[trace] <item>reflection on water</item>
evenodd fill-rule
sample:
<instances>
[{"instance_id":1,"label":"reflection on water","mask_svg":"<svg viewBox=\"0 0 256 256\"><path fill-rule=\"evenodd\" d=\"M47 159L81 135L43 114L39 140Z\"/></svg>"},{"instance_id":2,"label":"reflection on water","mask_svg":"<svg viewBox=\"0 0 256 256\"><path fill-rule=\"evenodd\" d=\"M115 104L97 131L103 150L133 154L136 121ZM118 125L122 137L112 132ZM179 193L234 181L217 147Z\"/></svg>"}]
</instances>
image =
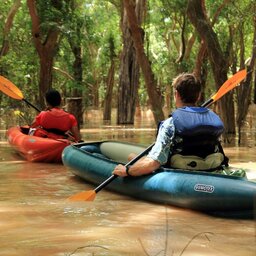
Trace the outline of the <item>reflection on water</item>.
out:
<instances>
[{"instance_id":1,"label":"reflection on water","mask_svg":"<svg viewBox=\"0 0 256 256\"><path fill-rule=\"evenodd\" d=\"M75 177L62 165L54 164L32 163L24 161L12 151L5 140L0 145L0 239L0 255L16 256L39 255L63 256L72 255L103 255L114 256L133 255L137 256L190 255L223 256L227 255L238 256L254 256L256 251L256 227L255 220L229 219L214 217L201 213L175 207L144 202L110 192L106 188L101 191L93 202L71 202L67 200L69 196L82 191L93 189L93 186ZM117 140L128 141L147 145L153 142L155 134L155 130L149 122L143 127L136 125L132 127L127 126L85 125L82 130L83 139L87 141L102 140ZM232 165L248 168L248 178L256 180L256 147L226 147L225 151L230 158Z\"/></svg>"},{"instance_id":2,"label":"reflection on water","mask_svg":"<svg viewBox=\"0 0 256 256\"><path fill-rule=\"evenodd\" d=\"M85 142L92 141L113 140L124 141L133 142L137 144L141 144L146 145L150 144L153 142L155 133L155 129L153 128L139 128L119 127L115 127L107 126L103 128L85 129L81 129L82 135L82 137Z\"/></svg>"}]
</instances>

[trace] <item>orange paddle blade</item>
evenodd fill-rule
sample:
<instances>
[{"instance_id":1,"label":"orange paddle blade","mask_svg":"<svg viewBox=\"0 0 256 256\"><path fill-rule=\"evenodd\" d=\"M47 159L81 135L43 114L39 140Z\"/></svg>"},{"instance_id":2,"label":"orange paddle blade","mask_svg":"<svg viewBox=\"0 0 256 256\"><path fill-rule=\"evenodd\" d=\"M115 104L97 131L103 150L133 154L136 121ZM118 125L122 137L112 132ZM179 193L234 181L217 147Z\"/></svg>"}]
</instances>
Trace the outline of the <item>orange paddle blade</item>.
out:
<instances>
[{"instance_id":1,"label":"orange paddle blade","mask_svg":"<svg viewBox=\"0 0 256 256\"><path fill-rule=\"evenodd\" d=\"M0 76L0 90L4 93L12 98L20 100L23 100L23 95L21 91L10 81L4 77L2 76Z\"/></svg>"},{"instance_id":2,"label":"orange paddle blade","mask_svg":"<svg viewBox=\"0 0 256 256\"><path fill-rule=\"evenodd\" d=\"M72 201L92 201L94 200L96 196L96 192L93 190L89 190L91 191L84 191L69 197L68 199Z\"/></svg>"},{"instance_id":3,"label":"orange paddle blade","mask_svg":"<svg viewBox=\"0 0 256 256\"><path fill-rule=\"evenodd\" d=\"M212 97L213 101L217 101L219 99L224 95L235 87L238 86L241 81L246 77L247 73L245 69L240 71L235 74L224 83L220 88L216 94Z\"/></svg>"}]
</instances>

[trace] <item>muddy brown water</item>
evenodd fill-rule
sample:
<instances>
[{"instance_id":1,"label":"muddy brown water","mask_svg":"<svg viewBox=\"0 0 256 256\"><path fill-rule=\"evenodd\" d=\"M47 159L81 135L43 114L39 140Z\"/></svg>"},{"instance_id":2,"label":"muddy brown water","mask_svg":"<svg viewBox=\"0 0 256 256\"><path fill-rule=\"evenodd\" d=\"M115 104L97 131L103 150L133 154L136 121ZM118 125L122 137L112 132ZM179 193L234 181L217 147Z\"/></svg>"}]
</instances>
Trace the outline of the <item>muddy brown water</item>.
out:
<instances>
[{"instance_id":1,"label":"muddy brown water","mask_svg":"<svg viewBox=\"0 0 256 256\"><path fill-rule=\"evenodd\" d=\"M120 256L126 255L143 256L170 256L195 256L199 255L214 256L256 256L256 226L255 219L235 219L210 216L202 213L170 206L146 202L110 192L106 188L101 191L93 202L71 202L67 200L69 196L82 191L93 189L95 187L77 178L66 168L60 164L31 163L24 160L14 153L6 141L2 140L0 148L0 255L9 256L40 256L97 255ZM106 126L98 128L88 128L82 129L83 139L91 141L115 139L113 140L129 141L147 145L151 143L155 133L154 129L149 128L117 127ZM248 178L256 181L256 151L255 146L243 147L225 147L226 154L230 157L231 165L247 169Z\"/></svg>"}]
</instances>

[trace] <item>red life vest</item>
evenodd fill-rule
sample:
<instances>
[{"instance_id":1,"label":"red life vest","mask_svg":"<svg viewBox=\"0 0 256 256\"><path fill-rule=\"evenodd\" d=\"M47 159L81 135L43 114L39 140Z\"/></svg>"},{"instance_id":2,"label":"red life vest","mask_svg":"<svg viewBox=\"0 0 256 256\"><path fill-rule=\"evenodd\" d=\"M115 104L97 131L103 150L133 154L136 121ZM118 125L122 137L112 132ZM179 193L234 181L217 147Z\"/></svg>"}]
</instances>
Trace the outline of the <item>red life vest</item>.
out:
<instances>
[{"instance_id":1,"label":"red life vest","mask_svg":"<svg viewBox=\"0 0 256 256\"><path fill-rule=\"evenodd\" d=\"M74 123L71 122L74 121L70 118L70 114L61 109L57 108L53 108L53 109L47 111L43 111L37 116L36 120L38 125L46 129L57 129L65 132L71 129L74 124Z\"/></svg>"},{"instance_id":2,"label":"red life vest","mask_svg":"<svg viewBox=\"0 0 256 256\"><path fill-rule=\"evenodd\" d=\"M58 139L68 138L68 137L65 133L71 129L72 127L77 125L77 121L75 117L71 114L66 112L62 109L58 108L52 108L52 109L45 111L40 112L40 113L36 118L34 125L36 129L33 134L35 136L47 138Z\"/></svg>"}]
</instances>

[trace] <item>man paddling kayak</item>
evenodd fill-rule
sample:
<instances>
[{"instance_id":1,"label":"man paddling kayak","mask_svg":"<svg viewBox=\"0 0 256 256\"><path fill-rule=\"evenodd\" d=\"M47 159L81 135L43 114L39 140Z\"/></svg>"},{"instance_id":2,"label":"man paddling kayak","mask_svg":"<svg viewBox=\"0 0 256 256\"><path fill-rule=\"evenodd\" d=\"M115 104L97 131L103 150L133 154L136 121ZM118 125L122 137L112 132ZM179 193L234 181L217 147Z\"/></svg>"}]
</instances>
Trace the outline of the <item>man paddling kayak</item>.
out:
<instances>
[{"instance_id":1,"label":"man paddling kayak","mask_svg":"<svg viewBox=\"0 0 256 256\"><path fill-rule=\"evenodd\" d=\"M60 107L62 99L60 94L56 89L51 89L46 92L45 97L47 104L47 108L45 111L41 111L36 117L31 126L33 128L37 128L33 134L34 136L54 138L54 139L67 138L67 132L70 131L73 135L75 141L80 141L81 137L78 128L78 124L75 116L65 111Z\"/></svg>"},{"instance_id":2,"label":"man paddling kayak","mask_svg":"<svg viewBox=\"0 0 256 256\"><path fill-rule=\"evenodd\" d=\"M196 107L201 95L201 83L193 74L187 73L183 73L175 78L172 85L174 89L175 101L177 109L171 115L171 116L160 124L155 144L147 156L143 157L131 166L117 165L112 174L124 177L127 176L138 176L154 172L161 166L167 165L173 168L193 170L211 170L219 168L224 164L228 166L228 160L225 156L219 140L221 135L224 131L224 127L223 123L217 114L205 107Z\"/></svg>"}]
</instances>

